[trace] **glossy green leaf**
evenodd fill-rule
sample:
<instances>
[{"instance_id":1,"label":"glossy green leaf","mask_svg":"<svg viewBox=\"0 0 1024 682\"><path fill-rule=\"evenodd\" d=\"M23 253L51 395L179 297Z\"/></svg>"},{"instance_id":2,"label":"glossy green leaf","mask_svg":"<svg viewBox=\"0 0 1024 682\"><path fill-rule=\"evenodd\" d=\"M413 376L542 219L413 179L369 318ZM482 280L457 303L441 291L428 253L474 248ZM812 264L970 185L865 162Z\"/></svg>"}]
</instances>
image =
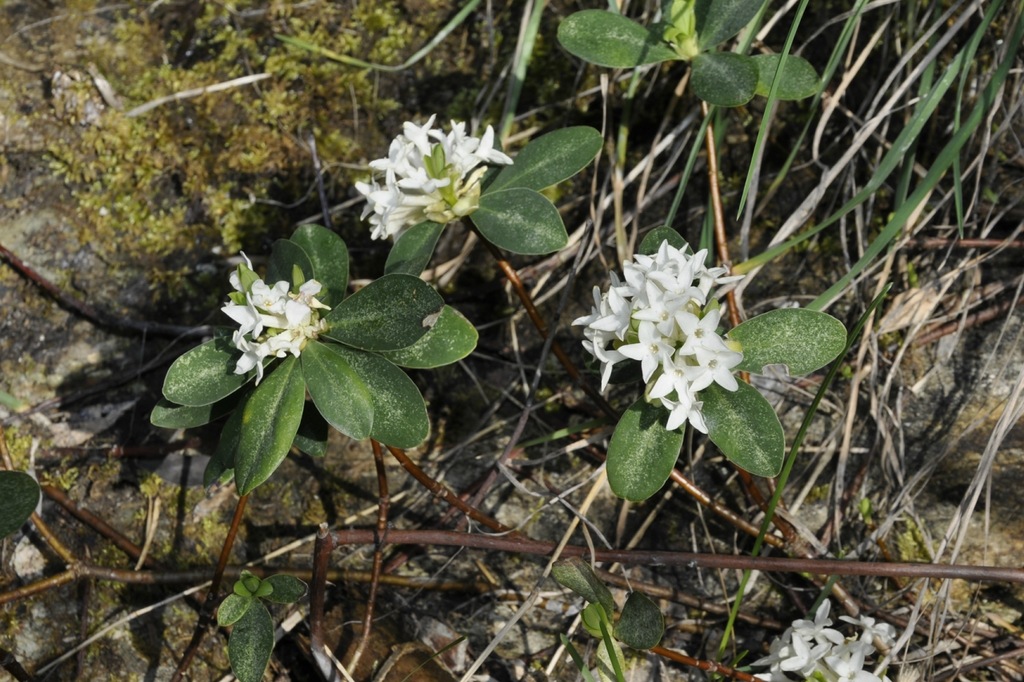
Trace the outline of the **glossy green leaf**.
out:
<instances>
[{"instance_id":1,"label":"glossy green leaf","mask_svg":"<svg viewBox=\"0 0 1024 682\"><path fill-rule=\"evenodd\" d=\"M289 356L283 360L277 368L267 375L246 402L242 410L241 434L235 458L234 473L239 494L246 495L268 479L281 463L289 451L301 421L305 398L305 384L296 358Z\"/></svg>"},{"instance_id":2,"label":"glossy green leaf","mask_svg":"<svg viewBox=\"0 0 1024 682\"><path fill-rule=\"evenodd\" d=\"M568 241L568 236L562 220L557 210L546 197L533 190L525 188L510 188L487 193L481 196L479 208L471 215L471 219L485 239L497 246L517 254L540 255L552 253L564 247Z\"/></svg>"},{"instance_id":3,"label":"glossy green leaf","mask_svg":"<svg viewBox=\"0 0 1024 682\"><path fill-rule=\"evenodd\" d=\"M252 599L251 605L244 614L234 625L228 641L228 656L232 671L240 682L260 682L267 668L274 646L274 626L272 618L264 605L257 599Z\"/></svg>"},{"instance_id":4,"label":"glossy green leaf","mask_svg":"<svg viewBox=\"0 0 1024 682\"><path fill-rule=\"evenodd\" d=\"M664 241L668 241L670 245L678 249L691 250L685 239L674 229L666 226L659 226L647 233L636 252L647 255L653 255L659 250L661 245Z\"/></svg>"},{"instance_id":5,"label":"glossy green leaf","mask_svg":"<svg viewBox=\"0 0 1024 682\"><path fill-rule=\"evenodd\" d=\"M254 378L255 370L243 375L234 374L235 364L242 353L230 342L230 337L218 334L215 338L192 349L176 359L169 369L164 379L163 394L168 401L184 406L197 407L211 405L233 393Z\"/></svg>"},{"instance_id":6,"label":"glossy green leaf","mask_svg":"<svg viewBox=\"0 0 1024 682\"><path fill-rule=\"evenodd\" d=\"M244 401L236 407L222 429L218 444L204 472L204 486L208 487L216 483L223 485L232 479L234 471L235 456L240 442L244 407Z\"/></svg>"},{"instance_id":7,"label":"glossy green leaf","mask_svg":"<svg viewBox=\"0 0 1024 682\"><path fill-rule=\"evenodd\" d=\"M318 298L327 305L333 307L342 301L346 296L349 273L349 256L346 244L339 235L321 226L309 224L300 226L289 239L304 251L312 267L311 273L306 273L307 278L314 278L324 286Z\"/></svg>"},{"instance_id":8,"label":"glossy green leaf","mask_svg":"<svg viewBox=\"0 0 1024 682\"><path fill-rule=\"evenodd\" d=\"M183 406L172 403L164 398L160 399L151 412L150 421L155 426L166 428L191 428L204 425L221 418L233 411L238 403L237 393L210 405L198 406Z\"/></svg>"},{"instance_id":9,"label":"glossy green leaf","mask_svg":"<svg viewBox=\"0 0 1024 682\"><path fill-rule=\"evenodd\" d=\"M694 10L696 18L696 25L701 49L709 49L733 37L752 20L765 0L697 0Z\"/></svg>"},{"instance_id":10,"label":"glossy green leaf","mask_svg":"<svg viewBox=\"0 0 1024 682\"><path fill-rule=\"evenodd\" d=\"M0 538L4 538L18 530L29 518L40 501L40 487L34 478L25 472L6 470L0 470Z\"/></svg>"},{"instance_id":11,"label":"glossy green leaf","mask_svg":"<svg viewBox=\"0 0 1024 682\"><path fill-rule=\"evenodd\" d=\"M777 475L781 469L784 458L784 432L775 411L770 404L755 388L741 381L736 392L726 390L714 383L697 395L703 402L702 412L708 428L708 436L730 461L749 472L758 476L769 477Z\"/></svg>"},{"instance_id":12,"label":"glossy green leaf","mask_svg":"<svg viewBox=\"0 0 1024 682\"><path fill-rule=\"evenodd\" d=\"M341 354L331 351L337 345L310 341L300 356L303 377L316 408L329 424L351 438L359 440L369 437L374 419L374 410L369 388Z\"/></svg>"},{"instance_id":13,"label":"glossy green leaf","mask_svg":"<svg viewBox=\"0 0 1024 682\"><path fill-rule=\"evenodd\" d=\"M424 441L429 434L429 421L424 400L415 384L401 369L380 355L333 344L325 344L326 348L343 358L366 385L372 405L372 426L368 435L379 442L396 447L412 448Z\"/></svg>"},{"instance_id":14,"label":"glossy green leaf","mask_svg":"<svg viewBox=\"0 0 1024 682\"><path fill-rule=\"evenodd\" d=\"M758 83L758 68L753 59L747 56L728 52L712 52L701 54L694 58L692 66L691 86L695 94L701 99L711 104L726 107L733 107L745 104L753 97Z\"/></svg>"},{"instance_id":15,"label":"glossy green leaf","mask_svg":"<svg viewBox=\"0 0 1024 682\"><path fill-rule=\"evenodd\" d=\"M727 336L742 345L743 360L734 370L762 374L767 365L786 365L791 376L801 376L814 371L830 363L845 349L847 334L845 327L839 320L825 313L799 308L787 308L771 311L750 319L731 330Z\"/></svg>"},{"instance_id":16,"label":"glossy green leaf","mask_svg":"<svg viewBox=\"0 0 1024 682\"><path fill-rule=\"evenodd\" d=\"M590 164L601 150L603 139L599 131L587 126L579 126L560 129L541 136L532 141L517 154L513 165L503 167L484 193L516 187L538 190L551 186L571 177Z\"/></svg>"},{"instance_id":17,"label":"glossy green leaf","mask_svg":"<svg viewBox=\"0 0 1024 682\"><path fill-rule=\"evenodd\" d=\"M293 273L293 266L298 266L301 270L305 281L313 277L314 269L310 258L300 245L290 240L284 239L278 239L273 245L266 275L265 282L270 286L279 281L288 281L290 288L295 288Z\"/></svg>"},{"instance_id":18,"label":"glossy green leaf","mask_svg":"<svg viewBox=\"0 0 1024 682\"><path fill-rule=\"evenodd\" d=\"M649 649L658 645L663 637L665 629L663 615L657 605L643 593L633 591L627 599L614 630L615 637L627 645L636 649Z\"/></svg>"},{"instance_id":19,"label":"glossy green leaf","mask_svg":"<svg viewBox=\"0 0 1024 682\"><path fill-rule=\"evenodd\" d=\"M217 622L219 626L224 627L232 625L242 618L249 609L255 600L250 596L244 596L236 593L231 593L221 603L217 611Z\"/></svg>"},{"instance_id":20,"label":"glossy green leaf","mask_svg":"<svg viewBox=\"0 0 1024 682\"><path fill-rule=\"evenodd\" d=\"M417 277L406 274L397 273L382 276L348 298L329 312L326 318L329 326L326 337L357 348L374 351L395 350L410 346L418 340L434 325L444 305L443 301L434 289Z\"/></svg>"},{"instance_id":21,"label":"glossy green leaf","mask_svg":"<svg viewBox=\"0 0 1024 682\"><path fill-rule=\"evenodd\" d=\"M662 39L660 32L648 29L619 14L602 10L585 10L569 15L558 27L557 36L560 43L571 54L596 65L615 68L629 68L641 65L677 59L678 55Z\"/></svg>"},{"instance_id":22,"label":"glossy green leaf","mask_svg":"<svg viewBox=\"0 0 1024 682\"><path fill-rule=\"evenodd\" d=\"M381 352L381 355L400 367L423 369L434 368L451 364L467 356L476 348L478 333L474 326L459 312L450 306L445 305L437 321L430 331L411 346L400 350Z\"/></svg>"},{"instance_id":23,"label":"glossy green leaf","mask_svg":"<svg viewBox=\"0 0 1024 682\"><path fill-rule=\"evenodd\" d=\"M314 457L322 457L326 455L329 435L329 425L317 409L304 409L302 420L295 438L293 444L298 450Z\"/></svg>"},{"instance_id":24,"label":"glossy green leaf","mask_svg":"<svg viewBox=\"0 0 1024 682\"><path fill-rule=\"evenodd\" d=\"M272 592L264 598L268 601L276 603L289 604L296 602L305 595L307 587L303 581L293 576L285 574L276 574L263 579L263 584L270 584L273 588Z\"/></svg>"},{"instance_id":25,"label":"glossy green leaf","mask_svg":"<svg viewBox=\"0 0 1024 682\"><path fill-rule=\"evenodd\" d=\"M666 426L668 412L663 407L650 404L641 397L625 411L616 427L608 449L607 471L610 487L617 496L634 501L645 500L659 491L669 477L678 457L683 440L682 430L667 431Z\"/></svg>"},{"instance_id":26,"label":"glossy green leaf","mask_svg":"<svg viewBox=\"0 0 1024 682\"><path fill-rule=\"evenodd\" d=\"M797 100L812 96L817 93L821 85L819 76L812 65L807 60L795 55L788 55L784 65L779 86L776 91L776 98L782 100ZM771 89L782 55L774 54L764 54L752 57L758 68L758 81L756 89L756 94L767 97Z\"/></svg>"},{"instance_id":27,"label":"glossy green leaf","mask_svg":"<svg viewBox=\"0 0 1024 682\"><path fill-rule=\"evenodd\" d=\"M410 228L401 234L390 251L384 269L385 274L401 273L418 276L423 272L432 257L437 241L445 226L431 221L425 221Z\"/></svg>"},{"instance_id":28,"label":"glossy green leaf","mask_svg":"<svg viewBox=\"0 0 1024 682\"><path fill-rule=\"evenodd\" d=\"M560 584L581 596L590 603L600 604L608 615L614 612L614 602L611 592L598 577L588 561L580 557L569 557L558 561L552 566L551 576Z\"/></svg>"}]
</instances>

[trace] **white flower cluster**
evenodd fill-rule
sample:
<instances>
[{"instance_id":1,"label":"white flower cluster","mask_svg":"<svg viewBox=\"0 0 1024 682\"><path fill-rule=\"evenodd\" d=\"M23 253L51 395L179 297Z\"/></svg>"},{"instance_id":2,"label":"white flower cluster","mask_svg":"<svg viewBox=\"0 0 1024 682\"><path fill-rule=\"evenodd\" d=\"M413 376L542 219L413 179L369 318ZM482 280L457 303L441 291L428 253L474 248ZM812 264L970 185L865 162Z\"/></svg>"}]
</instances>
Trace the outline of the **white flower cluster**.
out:
<instances>
[{"instance_id":1,"label":"white flower cluster","mask_svg":"<svg viewBox=\"0 0 1024 682\"><path fill-rule=\"evenodd\" d=\"M726 274L725 267L705 267L706 249L691 255L664 241L654 256L636 254L632 262L624 263L624 283L612 273L612 286L602 295L598 286L593 291L595 304L590 315L576 319L573 325L586 325L584 346L601 363L602 391L606 387L614 365L625 358L640 361L647 401L664 406L670 412L666 428L673 431L688 421L698 431L707 432L698 392L715 383L730 391L737 391L738 385L732 371L741 361L743 356L736 344L726 340L717 331L721 313L717 300L711 294L713 286L740 279Z\"/></svg>"},{"instance_id":2,"label":"white flower cluster","mask_svg":"<svg viewBox=\"0 0 1024 682\"><path fill-rule=\"evenodd\" d=\"M790 682L794 680L814 680L822 682L891 682L886 675L863 670L868 657L876 653L875 640L886 647L891 647L895 640L896 631L892 625L876 622L874 618L863 616L856 618L843 615L840 619L862 629L856 636L846 637L831 626L833 621L829 618L830 602L826 599L815 613L814 620L798 619L770 646L770 655L754 662L752 666L769 666L769 672L755 675L758 679L774 682Z\"/></svg>"},{"instance_id":3,"label":"white flower cluster","mask_svg":"<svg viewBox=\"0 0 1024 682\"><path fill-rule=\"evenodd\" d=\"M436 116L432 116L422 127L406 121L402 133L391 143L387 157L371 161L370 166L376 173L369 183L357 182L355 187L368 201L361 218L368 218L373 227L372 238L397 237L407 228L428 220L443 224L471 213L479 206L480 180L486 170L485 164L510 165L512 159L494 147L494 130L488 125L481 139L467 135L464 122L451 121L451 130L447 135L432 126Z\"/></svg>"},{"instance_id":4,"label":"white flower cluster","mask_svg":"<svg viewBox=\"0 0 1024 682\"><path fill-rule=\"evenodd\" d=\"M253 272L251 262L243 255L246 261L228 278L235 291L229 295L231 302L222 307L222 311L239 324L239 329L233 333L232 342L243 354L236 364L235 374L244 374L256 368L257 384L262 380L264 371L263 360L268 357L284 358L289 352L297 358L309 339L315 339L326 327L326 321L320 318L319 310L330 309L315 298L322 288L321 283L311 279L302 284L296 293L291 293L289 282L281 280L270 287Z\"/></svg>"}]
</instances>

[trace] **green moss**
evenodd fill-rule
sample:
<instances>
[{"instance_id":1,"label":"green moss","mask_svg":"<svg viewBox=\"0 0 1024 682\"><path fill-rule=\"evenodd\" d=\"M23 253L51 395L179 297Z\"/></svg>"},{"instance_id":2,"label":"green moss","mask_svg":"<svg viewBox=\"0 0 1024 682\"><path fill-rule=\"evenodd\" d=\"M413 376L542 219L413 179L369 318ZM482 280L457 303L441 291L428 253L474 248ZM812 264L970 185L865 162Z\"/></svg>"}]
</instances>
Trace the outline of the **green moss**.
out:
<instances>
[{"instance_id":1,"label":"green moss","mask_svg":"<svg viewBox=\"0 0 1024 682\"><path fill-rule=\"evenodd\" d=\"M52 166L73 191L83 241L97 246L115 265L119 260L151 266L155 294L170 289L178 296L203 294L203 286L190 278L196 251L234 251L288 231L295 218L317 212L316 194L311 194L312 166L305 138L313 133L334 188L348 188L366 159L378 155L386 143L372 125L398 109L398 103L383 94L379 74L340 65L276 41L275 34L284 34L333 51L383 63L399 63L432 36L446 16L448 3L437 2L408 17L396 2L342 4L324 1L291 6L265 2L205 3L198 17L189 17L186 8L168 8L162 16L139 7L113 16L113 27L82 39L79 62L94 64L123 102L121 112L107 107L96 124L84 124L81 117L63 117L63 130L48 146ZM271 74L259 83L172 101L129 119L127 112L150 101L255 73ZM76 99L97 96L88 77ZM304 196L305 206L286 206Z\"/></svg>"}]
</instances>

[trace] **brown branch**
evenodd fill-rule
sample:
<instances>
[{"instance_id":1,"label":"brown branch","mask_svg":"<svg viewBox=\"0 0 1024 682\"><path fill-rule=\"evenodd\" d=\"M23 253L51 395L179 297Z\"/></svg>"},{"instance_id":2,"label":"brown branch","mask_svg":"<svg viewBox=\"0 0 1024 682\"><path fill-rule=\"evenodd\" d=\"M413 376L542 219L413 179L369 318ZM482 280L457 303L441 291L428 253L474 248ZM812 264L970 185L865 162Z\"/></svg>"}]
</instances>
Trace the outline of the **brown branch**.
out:
<instances>
[{"instance_id":1,"label":"brown branch","mask_svg":"<svg viewBox=\"0 0 1024 682\"><path fill-rule=\"evenodd\" d=\"M413 462L402 449L387 445L389 451L407 472L411 474L416 480L433 494L461 512L495 532L508 533L514 531L469 505L445 486L428 475Z\"/></svg>"},{"instance_id":2,"label":"brown branch","mask_svg":"<svg viewBox=\"0 0 1024 682\"><path fill-rule=\"evenodd\" d=\"M698 659L668 649L660 646L650 648L651 652L673 661L690 667L694 667L706 672L721 675L744 682L759 682L758 678L750 674L713 661Z\"/></svg>"},{"instance_id":3,"label":"brown branch","mask_svg":"<svg viewBox=\"0 0 1024 682\"><path fill-rule=\"evenodd\" d=\"M208 629L213 623L214 608L217 602L218 594L228 561L244 512L249 497L248 493L239 498L233 518L223 545L219 560L212 579L210 588L205 599L191 640L170 682L180 682L196 654Z\"/></svg>"},{"instance_id":4,"label":"brown branch","mask_svg":"<svg viewBox=\"0 0 1024 682\"><path fill-rule=\"evenodd\" d=\"M906 562L888 564L869 561L775 557L754 557L739 555L640 550L607 550L567 544L561 552L562 556L592 556L595 561L651 566L660 565L707 569L750 570L828 575L954 579L989 582L1024 583L1024 568L969 565L952 565ZM387 541L392 544L442 545L541 555L550 555L556 550L556 544L521 538L436 530L389 530ZM340 530L332 532L336 545L369 544L377 541L373 530Z\"/></svg>"},{"instance_id":5,"label":"brown branch","mask_svg":"<svg viewBox=\"0 0 1024 682\"><path fill-rule=\"evenodd\" d=\"M370 585L370 590L363 619L361 636L348 664L348 668L355 670L364 651L372 630L373 619L380 580L383 558L383 543L387 533L387 521L390 501L387 478L380 444L376 439L371 439L371 443L378 483L378 514L376 531L378 538L375 543L372 567L372 577Z\"/></svg>"},{"instance_id":6,"label":"brown branch","mask_svg":"<svg viewBox=\"0 0 1024 682\"><path fill-rule=\"evenodd\" d=\"M122 331L128 331L167 336L196 338L208 335L213 331L210 326L190 327L153 322L139 321L117 317L97 310L88 304L70 296L25 263L9 250L0 245L0 259L6 260L13 269L30 282L40 288L60 305L71 312L92 321L96 325Z\"/></svg>"},{"instance_id":7,"label":"brown branch","mask_svg":"<svg viewBox=\"0 0 1024 682\"><path fill-rule=\"evenodd\" d=\"M138 559L141 554L141 549L129 539L97 516L88 511L77 506L63 491L50 485L41 486L44 494L82 522L89 526L112 542L133 559ZM147 558L145 565L150 566L156 565L152 559Z\"/></svg>"},{"instance_id":8,"label":"brown branch","mask_svg":"<svg viewBox=\"0 0 1024 682\"><path fill-rule=\"evenodd\" d=\"M30 682L33 678L21 665L13 654L5 649L0 648L0 666L19 682Z\"/></svg>"},{"instance_id":9,"label":"brown branch","mask_svg":"<svg viewBox=\"0 0 1024 682\"><path fill-rule=\"evenodd\" d=\"M327 523L321 523L318 529L314 547L313 566L313 574L310 583L310 607L309 618L311 654L323 678L329 681L337 679L337 673L332 662L325 651L323 627L326 596L326 583L330 556L334 548L333 536L329 531Z\"/></svg>"}]
</instances>

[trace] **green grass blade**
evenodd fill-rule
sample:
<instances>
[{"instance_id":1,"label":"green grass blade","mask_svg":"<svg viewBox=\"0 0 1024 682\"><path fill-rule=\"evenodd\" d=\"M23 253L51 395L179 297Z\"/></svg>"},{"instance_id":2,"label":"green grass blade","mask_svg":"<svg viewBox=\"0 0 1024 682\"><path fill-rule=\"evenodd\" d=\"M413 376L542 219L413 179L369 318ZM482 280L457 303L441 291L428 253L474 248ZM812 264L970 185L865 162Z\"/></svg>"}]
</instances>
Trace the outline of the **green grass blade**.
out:
<instances>
[{"instance_id":1,"label":"green grass blade","mask_svg":"<svg viewBox=\"0 0 1024 682\"><path fill-rule=\"evenodd\" d=\"M993 106L1015 60L1012 54L999 65L981 94L978 101L963 125L941 151L925 177L907 201L897 209L890 221L849 272L806 307L813 310L821 310L833 301L851 281L865 269L900 232L907 221L933 190L943 175L952 165L984 119L986 114ZM1009 45L1019 45L1024 38L1024 12L1019 16ZM988 27L1000 3L995 3L978 30L983 31ZM962 50L957 59L966 56Z\"/></svg>"}]
</instances>

